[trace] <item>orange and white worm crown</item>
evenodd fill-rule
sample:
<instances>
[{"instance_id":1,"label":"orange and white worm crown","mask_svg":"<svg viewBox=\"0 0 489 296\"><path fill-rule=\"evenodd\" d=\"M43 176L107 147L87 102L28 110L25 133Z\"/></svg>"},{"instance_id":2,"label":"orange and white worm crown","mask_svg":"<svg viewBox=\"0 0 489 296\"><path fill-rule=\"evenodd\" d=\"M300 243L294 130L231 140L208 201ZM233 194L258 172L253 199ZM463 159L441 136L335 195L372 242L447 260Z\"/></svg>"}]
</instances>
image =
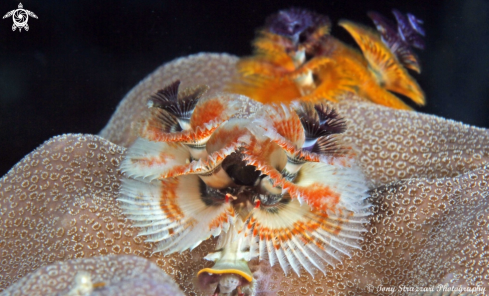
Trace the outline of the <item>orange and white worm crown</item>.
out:
<instances>
[{"instance_id":1,"label":"orange and white worm crown","mask_svg":"<svg viewBox=\"0 0 489 296\"><path fill-rule=\"evenodd\" d=\"M154 251L166 254L191 250L210 237L220 237L216 250L205 258L216 262L215 266L198 272L214 275L234 274L249 282L253 279L246 262L256 257L300 274L302 268L312 275L318 270L325 272L325 265L334 265L350 254L352 249L358 248L369 212L367 180L355 163L354 150L338 142L337 136L347 129L345 121L332 107L336 101L348 94L395 108L409 109L392 91L405 96L420 104L424 103L423 92L404 67L420 72L419 62L409 46L422 47L420 21L410 14L406 16L396 11L400 30L396 31L389 22L375 12L370 14L380 33L348 21L339 22L360 45L362 53L329 36L330 23L328 18L301 9L289 9L272 16L254 44L257 52L253 57L242 59L237 66L240 74L227 90L239 94L205 95L207 87L199 86L181 91L178 79L149 98L148 103L151 113L141 124L140 137L128 150L122 169L126 176L118 199L125 214L140 231L147 241L156 243Z\"/></svg>"},{"instance_id":2,"label":"orange and white worm crown","mask_svg":"<svg viewBox=\"0 0 489 296\"><path fill-rule=\"evenodd\" d=\"M188 91L178 95L178 80L151 98L152 115L142 124L141 136L128 151L121 168L126 174L119 199L124 212L142 232L148 242L156 242L156 252L167 254L193 249L206 239L228 232L231 226L237 229L241 259L248 260L254 257L267 258L273 266L277 261L286 272L290 267L299 274L301 266L312 273L314 267L324 271L324 265L336 263L353 248L357 247L368 211L366 182L360 170L355 166L348 147L339 147L335 140L335 134L345 131L345 123L334 110L323 104L302 103L294 106L278 105L262 105L243 96L219 96L200 99L200 93Z\"/></svg>"}]
</instances>

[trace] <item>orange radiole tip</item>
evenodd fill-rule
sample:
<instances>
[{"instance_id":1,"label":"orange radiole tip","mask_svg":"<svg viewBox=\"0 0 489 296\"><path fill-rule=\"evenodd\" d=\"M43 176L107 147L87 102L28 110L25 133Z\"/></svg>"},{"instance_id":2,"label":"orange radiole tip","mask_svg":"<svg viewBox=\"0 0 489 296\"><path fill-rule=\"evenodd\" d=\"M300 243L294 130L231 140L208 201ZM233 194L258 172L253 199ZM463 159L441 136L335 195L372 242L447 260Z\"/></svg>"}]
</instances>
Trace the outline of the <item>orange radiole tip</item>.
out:
<instances>
[{"instance_id":1,"label":"orange radiole tip","mask_svg":"<svg viewBox=\"0 0 489 296\"><path fill-rule=\"evenodd\" d=\"M370 68L377 80L379 85L383 85L385 89L401 94L409 98L419 105L425 105L425 99L424 94L420 87L414 79L407 71L395 55L382 41L378 33L362 25L347 20L343 20L338 23L349 32L355 40L361 49L368 63Z\"/></svg>"}]
</instances>

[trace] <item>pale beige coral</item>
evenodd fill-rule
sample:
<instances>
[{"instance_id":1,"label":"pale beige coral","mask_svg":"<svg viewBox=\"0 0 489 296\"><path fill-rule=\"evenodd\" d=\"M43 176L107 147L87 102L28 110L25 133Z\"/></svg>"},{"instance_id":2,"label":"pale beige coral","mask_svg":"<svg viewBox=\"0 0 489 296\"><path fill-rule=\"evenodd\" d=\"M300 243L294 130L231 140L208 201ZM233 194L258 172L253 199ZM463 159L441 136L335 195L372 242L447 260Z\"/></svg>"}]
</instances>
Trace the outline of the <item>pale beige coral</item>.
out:
<instances>
[{"instance_id":1,"label":"pale beige coral","mask_svg":"<svg viewBox=\"0 0 489 296\"><path fill-rule=\"evenodd\" d=\"M359 102L353 104L349 102L337 104L338 111L347 119L348 127L343 139L348 143L352 143L359 151L359 163L376 186L403 179L424 177L431 178L454 177L480 167L489 163L489 132L484 129L475 127L438 117L410 111L395 111L391 109Z\"/></svg>"},{"instance_id":2,"label":"pale beige coral","mask_svg":"<svg viewBox=\"0 0 489 296\"><path fill-rule=\"evenodd\" d=\"M412 112L398 111L356 101L346 101L335 106L348 121L348 130L342 139L357 146L359 162L372 182L378 188L372 191L371 199L375 211L360 250L344 262L313 278L305 272L301 277L291 274L285 276L279 267L270 267L268 262L252 261L260 295L340 295L367 294L366 285L428 285L442 283L466 286L485 285L489 283L487 239L489 210L487 198L489 169L487 171L489 135L488 131L433 116ZM165 257L151 253L152 245L144 243L142 238L136 236L137 232L121 214L115 202L120 178L118 167L125 149L97 136L66 135L52 139L25 158L0 180L0 223L1 270L0 287L4 289L28 273L51 262L83 257L111 254L132 254L147 257L174 278L186 295L202 295L193 282L197 270L209 264L201 258L213 247L213 241L208 241L191 252ZM144 107L146 95L176 79L181 79L188 85L212 80L211 92L222 89L221 85L231 78L223 73L233 68L237 58L224 55L200 55L172 63L159 69L128 95L101 135L119 144L126 145L132 142L136 134L135 123ZM207 73L204 78L194 68Z\"/></svg>"},{"instance_id":3,"label":"pale beige coral","mask_svg":"<svg viewBox=\"0 0 489 296\"><path fill-rule=\"evenodd\" d=\"M97 296L131 296L135 295L146 296L183 296L178 287L170 277L154 264L147 260L139 257L123 255L116 256L111 255L102 257L75 259L56 263L43 267L24 277L6 290L2 295L7 296L38 296L53 295L76 296L88 295Z\"/></svg>"},{"instance_id":4,"label":"pale beige coral","mask_svg":"<svg viewBox=\"0 0 489 296\"><path fill-rule=\"evenodd\" d=\"M122 216L115 200L119 189L121 175L118 170L125 149L97 136L87 135L63 135L50 140L23 159L6 175L0 180L0 210L2 218L0 222L1 273L0 278L0 288L4 289L12 283L40 267L57 261L112 254L130 254L149 258L183 285L184 291L193 291L193 275L207 264L197 254L211 251L210 244L205 244L198 248L197 252L180 254L164 258L159 254L152 254L153 245L143 242L143 238L137 236L137 230Z\"/></svg>"}]
</instances>

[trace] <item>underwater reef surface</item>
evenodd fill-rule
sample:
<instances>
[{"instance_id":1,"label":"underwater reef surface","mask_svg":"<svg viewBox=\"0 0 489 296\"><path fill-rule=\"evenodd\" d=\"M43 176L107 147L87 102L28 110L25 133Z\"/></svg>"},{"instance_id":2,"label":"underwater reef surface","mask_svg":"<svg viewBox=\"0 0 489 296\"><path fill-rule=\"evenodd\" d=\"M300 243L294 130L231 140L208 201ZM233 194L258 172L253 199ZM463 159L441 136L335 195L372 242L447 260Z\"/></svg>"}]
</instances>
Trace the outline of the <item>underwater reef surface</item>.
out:
<instances>
[{"instance_id":1,"label":"underwater reef surface","mask_svg":"<svg viewBox=\"0 0 489 296\"><path fill-rule=\"evenodd\" d=\"M488 283L488 189L489 131L435 116L388 108L362 101L346 99L334 104L337 111L346 121L348 129L341 137L343 141L356 147L358 163L372 187L369 199L373 211L359 249L333 267L329 265L325 273L316 273L314 277L305 272L299 276L290 271L286 276L279 266L271 267L267 261L251 260L250 265L256 284L256 295L369 295L373 286L411 286L426 287L441 284L462 287L486 287ZM198 289L194 279L197 271L212 264L202 258L214 248L215 240L208 240L193 250L166 256L152 252L153 244L136 235L138 231L122 213L116 200L123 176L119 170L126 148L137 138L138 124L144 115L148 96L177 79L187 86L206 84L210 86L208 97L218 92L232 79L238 58L225 54L198 54L173 61L159 68L134 88L123 100L100 136L69 134L53 138L25 157L0 180L0 246L2 253L0 264L0 288L14 295L31 295L15 282L37 282L37 275L69 265L69 276L59 280L61 287L74 288L79 282L70 270L93 264L90 257L114 255L100 261L116 264L138 259L119 259L120 254L138 256L154 263L173 279L185 295L207 295L212 292ZM105 277L101 278L93 271L86 277L95 295L110 295L111 280L118 289L117 268L109 268ZM148 277L146 295L159 288ZM376 295L391 295L390 291L376 291ZM144 263L142 269L153 269L152 264ZM406 293L398 290L396 296ZM129 281L124 287L132 286Z\"/></svg>"}]
</instances>

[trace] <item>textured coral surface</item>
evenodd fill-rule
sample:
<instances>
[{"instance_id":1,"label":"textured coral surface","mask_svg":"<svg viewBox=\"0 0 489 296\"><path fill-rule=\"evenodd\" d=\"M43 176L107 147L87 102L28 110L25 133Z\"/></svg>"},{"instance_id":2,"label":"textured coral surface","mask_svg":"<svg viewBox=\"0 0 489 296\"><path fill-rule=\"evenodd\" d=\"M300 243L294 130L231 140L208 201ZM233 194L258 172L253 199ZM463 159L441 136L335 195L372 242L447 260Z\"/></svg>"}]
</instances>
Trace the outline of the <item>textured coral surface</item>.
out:
<instances>
[{"instance_id":1,"label":"textured coral surface","mask_svg":"<svg viewBox=\"0 0 489 296\"><path fill-rule=\"evenodd\" d=\"M342 140L356 145L357 158L374 188L370 197L374 211L360 250L323 274L284 275L278 266L270 267L268 262L251 261L251 267L257 282L258 295L367 295L367 285L400 286L427 286L444 283L456 286L487 286L489 281L487 237L489 171L486 167L489 155L489 135L487 131L437 117L406 111L398 111L365 103L347 100L335 106L348 123L348 129ZM160 68L128 94L101 135L107 139L89 135L65 135L51 139L27 156L0 180L0 288L4 289L36 269L57 261L111 254L129 254L149 258L173 278L186 295L204 295L194 284L195 272L209 264L201 258L213 248L213 242L207 242L190 252L165 257L151 252L153 246L137 236L137 232L121 214L116 202L121 176L118 169L126 147L135 139L137 124L149 94L178 78L188 85L210 83L210 96L230 79L236 58L226 55L207 55L201 54L170 63Z\"/></svg>"},{"instance_id":2,"label":"textured coral surface","mask_svg":"<svg viewBox=\"0 0 489 296\"><path fill-rule=\"evenodd\" d=\"M2 295L27 295L31 296L54 295L83 295L87 294L103 296L116 295L167 296L178 296L183 295L170 277L154 264L142 258L123 255L117 256L112 255L102 257L77 259L55 263L46 267L40 268L34 272L24 277L6 290Z\"/></svg>"}]
</instances>

